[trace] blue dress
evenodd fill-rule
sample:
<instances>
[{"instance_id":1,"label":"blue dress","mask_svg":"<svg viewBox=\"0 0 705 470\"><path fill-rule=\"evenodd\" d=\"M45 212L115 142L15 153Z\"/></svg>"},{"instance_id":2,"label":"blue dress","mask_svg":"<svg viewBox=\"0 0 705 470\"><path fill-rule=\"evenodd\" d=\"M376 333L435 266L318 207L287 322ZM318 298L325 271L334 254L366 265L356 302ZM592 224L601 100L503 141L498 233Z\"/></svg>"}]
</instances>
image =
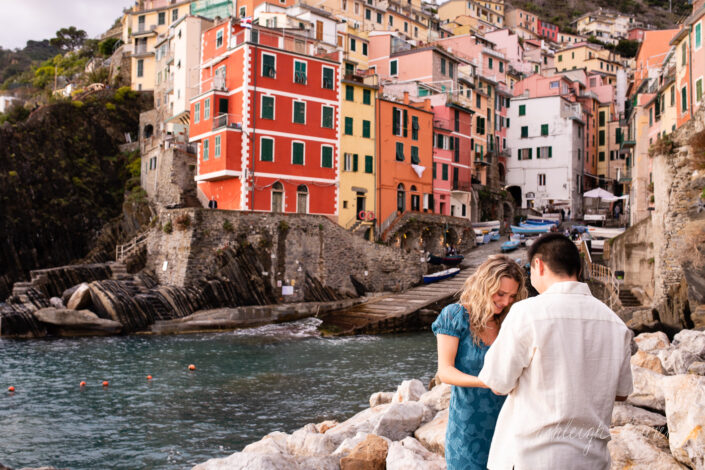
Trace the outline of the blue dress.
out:
<instances>
[{"instance_id":1,"label":"blue dress","mask_svg":"<svg viewBox=\"0 0 705 470\"><path fill-rule=\"evenodd\" d=\"M506 397L495 395L490 389L452 386L452 390L445 444L445 456L448 470L486 470L490 446L499 412ZM435 335L442 334L458 337L459 343L454 366L462 372L475 376L481 371L489 346L474 344L470 331L468 313L461 304L452 304L443 309L431 327Z\"/></svg>"}]
</instances>

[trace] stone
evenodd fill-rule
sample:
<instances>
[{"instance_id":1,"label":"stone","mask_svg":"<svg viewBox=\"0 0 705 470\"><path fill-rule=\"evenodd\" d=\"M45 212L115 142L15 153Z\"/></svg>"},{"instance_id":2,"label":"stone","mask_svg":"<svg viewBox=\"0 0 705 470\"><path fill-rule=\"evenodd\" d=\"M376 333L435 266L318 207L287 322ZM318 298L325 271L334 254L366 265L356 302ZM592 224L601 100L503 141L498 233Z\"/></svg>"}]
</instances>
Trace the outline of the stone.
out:
<instances>
[{"instance_id":1,"label":"stone","mask_svg":"<svg viewBox=\"0 0 705 470\"><path fill-rule=\"evenodd\" d=\"M669 432L669 441L671 453L680 462L691 468L701 469L705 468L705 434L702 429L705 424L705 378L694 375L678 375L670 377L666 377L663 381L667 420Z\"/></svg>"},{"instance_id":2,"label":"stone","mask_svg":"<svg viewBox=\"0 0 705 470\"><path fill-rule=\"evenodd\" d=\"M449 415L449 409L445 409L438 412L434 418L429 422L421 426L415 431L414 436L424 447L430 451L443 456L445 455L445 438Z\"/></svg>"},{"instance_id":3,"label":"stone","mask_svg":"<svg viewBox=\"0 0 705 470\"><path fill-rule=\"evenodd\" d=\"M682 330L674 336L673 346L679 348L677 349L686 351L695 356L698 356L705 359L705 331L686 330Z\"/></svg>"},{"instance_id":4,"label":"stone","mask_svg":"<svg viewBox=\"0 0 705 470\"><path fill-rule=\"evenodd\" d=\"M450 385L441 383L429 391L423 394L419 399L419 401L436 412L449 408L449 404L451 396L452 389Z\"/></svg>"},{"instance_id":5,"label":"stone","mask_svg":"<svg viewBox=\"0 0 705 470\"><path fill-rule=\"evenodd\" d=\"M677 462L669 452L668 441L664 435L648 426L627 424L627 425L610 429L611 440L607 443L612 462L611 469L645 470L685 470L686 468Z\"/></svg>"},{"instance_id":6,"label":"stone","mask_svg":"<svg viewBox=\"0 0 705 470\"><path fill-rule=\"evenodd\" d=\"M91 296L89 286L87 283L83 283L78 286L69 299L66 305L67 308L75 310L85 309L90 308L91 304Z\"/></svg>"},{"instance_id":7,"label":"stone","mask_svg":"<svg viewBox=\"0 0 705 470\"><path fill-rule=\"evenodd\" d=\"M395 392L376 392L371 395L369 401L370 408L380 405L385 404L391 403L391 402L395 395Z\"/></svg>"},{"instance_id":8,"label":"stone","mask_svg":"<svg viewBox=\"0 0 705 470\"><path fill-rule=\"evenodd\" d=\"M644 333L637 335L634 339L639 349L645 352L652 353L656 350L666 349L671 345L667 335L663 332L659 331L660 332Z\"/></svg>"},{"instance_id":9,"label":"stone","mask_svg":"<svg viewBox=\"0 0 705 470\"><path fill-rule=\"evenodd\" d=\"M410 401L418 401L421 396L426 392L426 389L421 381L417 379L403 381L396 391L392 400L393 403L400 403Z\"/></svg>"},{"instance_id":10,"label":"stone","mask_svg":"<svg viewBox=\"0 0 705 470\"><path fill-rule=\"evenodd\" d=\"M211 459L195 466L191 470L339 470L338 461L334 457L302 458L298 458L284 454L265 454L237 452L225 458Z\"/></svg>"},{"instance_id":11,"label":"stone","mask_svg":"<svg viewBox=\"0 0 705 470\"><path fill-rule=\"evenodd\" d=\"M314 424L309 424L304 427L294 432L287 440L287 449L289 453L298 456L329 456L336 449L337 444L324 434L318 433Z\"/></svg>"},{"instance_id":12,"label":"stone","mask_svg":"<svg viewBox=\"0 0 705 470\"><path fill-rule=\"evenodd\" d=\"M65 307L62 301L59 297L51 297L49 300L50 306L51 306L58 309L66 308Z\"/></svg>"},{"instance_id":13,"label":"stone","mask_svg":"<svg viewBox=\"0 0 705 470\"><path fill-rule=\"evenodd\" d=\"M418 402L413 401L402 403L392 403L386 411L381 416L371 431L377 435L386 437L394 441L397 441L409 436L425 421L432 418L431 412L426 406Z\"/></svg>"},{"instance_id":14,"label":"stone","mask_svg":"<svg viewBox=\"0 0 705 470\"><path fill-rule=\"evenodd\" d=\"M51 307L47 307L39 310L33 313L39 322L50 325L49 329L51 332L60 336L71 336L112 335L119 334L122 329L122 325L118 322L111 320L99 318L96 314L87 310L82 310L78 311L69 309L59 309Z\"/></svg>"},{"instance_id":15,"label":"stone","mask_svg":"<svg viewBox=\"0 0 705 470\"><path fill-rule=\"evenodd\" d=\"M353 448L351 452L340 460L340 470L386 470L386 460L389 444L387 440L378 436L369 434L366 439Z\"/></svg>"},{"instance_id":16,"label":"stone","mask_svg":"<svg viewBox=\"0 0 705 470\"><path fill-rule=\"evenodd\" d=\"M684 374L687 373L688 368L692 363L697 361L700 358L687 350L672 346L672 347L666 350L662 350L658 352L658 356L667 374L672 375Z\"/></svg>"},{"instance_id":17,"label":"stone","mask_svg":"<svg viewBox=\"0 0 705 470\"><path fill-rule=\"evenodd\" d=\"M698 361L691 363L689 367L688 368L687 373L692 374L703 376L705 376L705 362L701 361Z\"/></svg>"},{"instance_id":18,"label":"stone","mask_svg":"<svg viewBox=\"0 0 705 470\"><path fill-rule=\"evenodd\" d=\"M614 406L612 414L612 421L611 426L616 427L623 426L628 424L637 425L644 425L655 428L660 431L665 430L666 424L666 416L656 413L618 401Z\"/></svg>"},{"instance_id":19,"label":"stone","mask_svg":"<svg viewBox=\"0 0 705 470\"><path fill-rule=\"evenodd\" d=\"M646 352L642 350L638 350L631 358L631 364L637 366L651 370L660 374L664 374L665 372L662 364L659 358L652 354Z\"/></svg>"},{"instance_id":20,"label":"stone","mask_svg":"<svg viewBox=\"0 0 705 470\"><path fill-rule=\"evenodd\" d=\"M446 463L444 458L434 453L427 450L422 444L412 437L408 437L398 442L393 442L389 449L387 456L386 465L386 470L446 470Z\"/></svg>"},{"instance_id":21,"label":"stone","mask_svg":"<svg viewBox=\"0 0 705 470\"><path fill-rule=\"evenodd\" d=\"M325 434L340 446L347 439L352 438L360 433L370 433L375 423L380 419L382 415L392 404L385 404L363 410L347 420L328 430Z\"/></svg>"},{"instance_id":22,"label":"stone","mask_svg":"<svg viewBox=\"0 0 705 470\"><path fill-rule=\"evenodd\" d=\"M319 433L325 433L327 430L332 428L339 424L338 421L334 420L327 420L322 422L315 425L316 431Z\"/></svg>"},{"instance_id":23,"label":"stone","mask_svg":"<svg viewBox=\"0 0 705 470\"><path fill-rule=\"evenodd\" d=\"M661 380L665 377L645 368L632 365L633 387L633 391L627 399L627 403L637 406L649 408L654 410L665 411L665 401L661 384Z\"/></svg>"},{"instance_id":24,"label":"stone","mask_svg":"<svg viewBox=\"0 0 705 470\"><path fill-rule=\"evenodd\" d=\"M366 440L368 436L374 436L374 434L361 432L355 435L355 436L345 439L333 453L332 455L341 458L347 456L357 445ZM379 437L389 444L392 442L389 439L379 436L375 437Z\"/></svg>"}]
</instances>

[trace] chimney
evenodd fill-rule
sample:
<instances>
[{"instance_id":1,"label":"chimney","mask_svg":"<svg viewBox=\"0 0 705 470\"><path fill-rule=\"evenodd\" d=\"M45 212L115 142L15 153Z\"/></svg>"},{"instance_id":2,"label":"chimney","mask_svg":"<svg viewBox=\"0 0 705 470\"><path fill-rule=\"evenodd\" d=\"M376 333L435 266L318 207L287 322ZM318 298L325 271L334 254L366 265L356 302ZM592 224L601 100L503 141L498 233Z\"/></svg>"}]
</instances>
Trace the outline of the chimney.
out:
<instances>
[{"instance_id":1,"label":"chimney","mask_svg":"<svg viewBox=\"0 0 705 470\"><path fill-rule=\"evenodd\" d=\"M424 100L424 110L428 111L432 111L431 99L427 98L425 99Z\"/></svg>"},{"instance_id":2,"label":"chimney","mask_svg":"<svg viewBox=\"0 0 705 470\"><path fill-rule=\"evenodd\" d=\"M408 105L409 103L409 92L405 91L403 93L403 101L405 105Z\"/></svg>"}]
</instances>

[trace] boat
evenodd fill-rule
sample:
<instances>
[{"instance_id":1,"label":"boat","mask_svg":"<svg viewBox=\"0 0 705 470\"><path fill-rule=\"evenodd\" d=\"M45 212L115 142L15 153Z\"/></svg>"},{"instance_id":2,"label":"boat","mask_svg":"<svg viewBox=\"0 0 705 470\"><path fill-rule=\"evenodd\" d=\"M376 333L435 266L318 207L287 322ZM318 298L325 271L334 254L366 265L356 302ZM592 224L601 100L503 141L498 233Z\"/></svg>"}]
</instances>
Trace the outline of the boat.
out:
<instances>
[{"instance_id":1,"label":"boat","mask_svg":"<svg viewBox=\"0 0 705 470\"><path fill-rule=\"evenodd\" d=\"M519 226L511 225L511 231L516 234L537 234L549 232L551 226L548 225L531 227L523 226Z\"/></svg>"},{"instance_id":2,"label":"boat","mask_svg":"<svg viewBox=\"0 0 705 470\"><path fill-rule=\"evenodd\" d=\"M484 244L484 235L480 234L481 235L476 235L476 244L479 245Z\"/></svg>"},{"instance_id":3,"label":"boat","mask_svg":"<svg viewBox=\"0 0 705 470\"><path fill-rule=\"evenodd\" d=\"M425 275L423 277L423 283L427 284L440 281L446 279L450 278L456 275L460 272L460 268L454 267L446 270L431 274Z\"/></svg>"},{"instance_id":4,"label":"boat","mask_svg":"<svg viewBox=\"0 0 705 470\"><path fill-rule=\"evenodd\" d=\"M560 214L553 216L550 214L545 214L541 217L528 215L527 217L527 221L536 221L540 223L546 224L547 223L556 224L560 223Z\"/></svg>"},{"instance_id":5,"label":"boat","mask_svg":"<svg viewBox=\"0 0 705 470\"><path fill-rule=\"evenodd\" d=\"M520 227L528 229L535 229L540 228L549 231L553 230L557 227L556 226L552 224L532 224L520 223L519 226Z\"/></svg>"},{"instance_id":6,"label":"boat","mask_svg":"<svg viewBox=\"0 0 705 470\"><path fill-rule=\"evenodd\" d=\"M485 244L489 243L491 239L490 234L490 229L488 228L475 228L474 231L476 235L476 244Z\"/></svg>"},{"instance_id":7,"label":"boat","mask_svg":"<svg viewBox=\"0 0 705 470\"><path fill-rule=\"evenodd\" d=\"M497 229L493 229L490 233L490 240L493 241L499 241L501 236L498 227Z\"/></svg>"},{"instance_id":8,"label":"boat","mask_svg":"<svg viewBox=\"0 0 705 470\"><path fill-rule=\"evenodd\" d=\"M465 256L461 255L435 256L429 254L427 261L429 264L455 266L461 263Z\"/></svg>"},{"instance_id":9,"label":"boat","mask_svg":"<svg viewBox=\"0 0 705 470\"><path fill-rule=\"evenodd\" d=\"M553 226L558 225L558 222L556 221L539 220L535 219L528 219L521 223L520 224L520 225L524 225L541 226L546 225Z\"/></svg>"},{"instance_id":10,"label":"boat","mask_svg":"<svg viewBox=\"0 0 705 470\"><path fill-rule=\"evenodd\" d=\"M608 228L592 226L588 225L587 230L593 238L599 238L606 239L613 238L621 234L625 231L625 228Z\"/></svg>"},{"instance_id":11,"label":"boat","mask_svg":"<svg viewBox=\"0 0 705 470\"><path fill-rule=\"evenodd\" d=\"M504 253L512 251L518 248L520 244L520 240L509 240L504 242L503 242L501 246L501 251Z\"/></svg>"},{"instance_id":12,"label":"boat","mask_svg":"<svg viewBox=\"0 0 705 470\"><path fill-rule=\"evenodd\" d=\"M498 220L492 220L494 221L474 222L473 223L473 228L478 228L499 229L500 227L500 221Z\"/></svg>"}]
</instances>

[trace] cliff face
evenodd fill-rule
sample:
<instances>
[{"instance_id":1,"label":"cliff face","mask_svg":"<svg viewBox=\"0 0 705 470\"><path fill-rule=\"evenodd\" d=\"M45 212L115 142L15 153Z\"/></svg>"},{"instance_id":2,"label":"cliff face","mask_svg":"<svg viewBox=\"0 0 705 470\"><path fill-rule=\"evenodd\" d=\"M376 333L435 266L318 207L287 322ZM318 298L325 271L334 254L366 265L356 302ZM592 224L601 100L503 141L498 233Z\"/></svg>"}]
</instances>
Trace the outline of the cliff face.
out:
<instances>
[{"instance_id":1,"label":"cliff face","mask_svg":"<svg viewBox=\"0 0 705 470\"><path fill-rule=\"evenodd\" d=\"M130 156L119 152L118 146L125 142L125 133L130 133L134 138L138 135L139 113L152 105L152 94L138 94L122 89L114 93L107 91L86 97L81 101L66 101L37 109L25 122L14 125L7 123L0 128L0 242L0 300L8 297L13 281L27 279L30 269L66 264L87 254L101 227L111 219L121 214L126 184L131 175L128 166Z\"/></svg>"}]
</instances>

